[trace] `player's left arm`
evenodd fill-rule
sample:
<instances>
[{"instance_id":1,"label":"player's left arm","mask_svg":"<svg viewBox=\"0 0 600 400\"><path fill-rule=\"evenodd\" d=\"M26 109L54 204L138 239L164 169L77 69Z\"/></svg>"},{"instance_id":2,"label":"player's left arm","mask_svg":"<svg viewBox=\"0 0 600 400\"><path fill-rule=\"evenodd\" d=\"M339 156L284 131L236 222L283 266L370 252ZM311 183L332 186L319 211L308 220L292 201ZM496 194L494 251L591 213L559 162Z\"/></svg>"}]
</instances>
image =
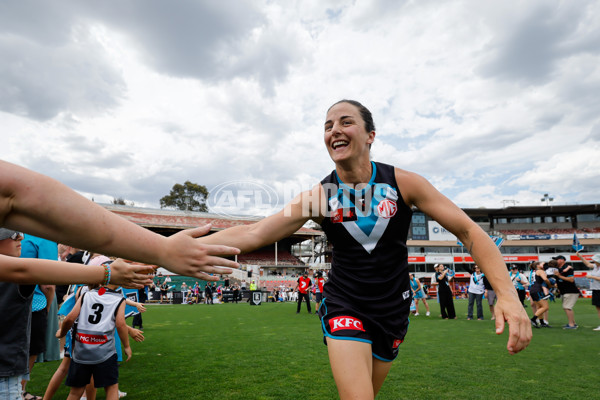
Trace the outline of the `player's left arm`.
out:
<instances>
[{"instance_id":1,"label":"player's left arm","mask_svg":"<svg viewBox=\"0 0 600 400\"><path fill-rule=\"evenodd\" d=\"M528 316L520 302L516 291L509 276L506 265L498 249L489 236L456 205L432 186L427 180L416 174L396 168L396 179L404 200L408 206L415 206L435 220L455 235L463 244L472 256L475 263L480 266L498 296L498 301L495 308L496 320L496 333L501 334L504 330L504 322L509 322L509 337L507 347L509 353L515 354L527 347L532 337L531 325Z\"/></svg>"}]
</instances>

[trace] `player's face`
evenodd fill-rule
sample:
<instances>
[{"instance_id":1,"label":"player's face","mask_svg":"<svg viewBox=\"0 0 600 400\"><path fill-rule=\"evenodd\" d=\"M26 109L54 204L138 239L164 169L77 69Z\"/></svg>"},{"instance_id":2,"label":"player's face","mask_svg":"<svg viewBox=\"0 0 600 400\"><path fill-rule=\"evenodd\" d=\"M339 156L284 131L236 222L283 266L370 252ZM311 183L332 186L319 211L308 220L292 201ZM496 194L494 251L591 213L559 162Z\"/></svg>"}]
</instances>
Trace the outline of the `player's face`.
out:
<instances>
[{"instance_id":1,"label":"player's face","mask_svg":"<svg viewBox=\"0 0 600 400\"><path fill-rule=\"evenodd\" d=\"M373 141L375 136L375 132L367 132L365 129L365 124L357 107L348 103L340 103L335 105L328 111L324 128L324 141L331 158L335 162L364 157L368 160L369 156L369 146Z\"/></svg>"}]
</instances>

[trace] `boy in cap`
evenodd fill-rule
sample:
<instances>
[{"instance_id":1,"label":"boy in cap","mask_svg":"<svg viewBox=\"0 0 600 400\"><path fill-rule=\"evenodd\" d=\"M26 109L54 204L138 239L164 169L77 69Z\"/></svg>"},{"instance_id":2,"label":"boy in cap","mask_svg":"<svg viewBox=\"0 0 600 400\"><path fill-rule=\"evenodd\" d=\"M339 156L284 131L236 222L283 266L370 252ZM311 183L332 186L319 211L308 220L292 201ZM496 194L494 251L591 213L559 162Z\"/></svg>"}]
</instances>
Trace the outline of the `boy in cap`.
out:
<instances>
[{"instance_id":1,"label":"boy in cap","mask_svg":"<svg viewBox=\"0 0 600 400\"><path fill-rule=\"evenodd\" d=\"M31 305L35 285L21 285L9 282L0 282L0 326L9 328L0 330L0 398L19 398L23 396L21 383L22 379L28 377L29 367L29 350L31 315ZM22 233L8 229L0 228L0 254L11 257L20 257L21 251L21 241L23 237Z\"/></svg>"}]
</instances>

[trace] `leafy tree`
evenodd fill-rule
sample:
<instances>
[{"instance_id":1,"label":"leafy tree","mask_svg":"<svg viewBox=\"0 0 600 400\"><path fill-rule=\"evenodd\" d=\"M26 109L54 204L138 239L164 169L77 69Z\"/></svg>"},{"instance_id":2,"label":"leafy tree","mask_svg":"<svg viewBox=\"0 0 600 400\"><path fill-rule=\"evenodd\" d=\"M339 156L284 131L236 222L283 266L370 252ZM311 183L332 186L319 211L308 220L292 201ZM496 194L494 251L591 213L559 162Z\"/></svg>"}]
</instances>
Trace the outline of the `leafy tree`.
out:
<instances>
[{"instance_id":1,"label":"leafy tree","mask_svg":"<svg viewBox=\"0 0 600 400\"><path fill-rule=\"evenodd\" d=\"M124 198L120 197L116 198L113 198L113 201L112 199L111 204L120 205L132 206L132 207L136 204L132 201L128 203Z\"/></svg>"},{"instance_id":2,"label":"leafy tree","mask_svg":"<svg viewBox=\"0 0 600 400\"><path fill-rule=\"evenodd\" d=\"M207 212L208 210L206 203L209 193L206 187L189 181L187 181L183 184L175 184L171 190L169 195L164 196L160 200L160 208L173 208L186 211L196 211Z\"/></svg>"}]
</instances>

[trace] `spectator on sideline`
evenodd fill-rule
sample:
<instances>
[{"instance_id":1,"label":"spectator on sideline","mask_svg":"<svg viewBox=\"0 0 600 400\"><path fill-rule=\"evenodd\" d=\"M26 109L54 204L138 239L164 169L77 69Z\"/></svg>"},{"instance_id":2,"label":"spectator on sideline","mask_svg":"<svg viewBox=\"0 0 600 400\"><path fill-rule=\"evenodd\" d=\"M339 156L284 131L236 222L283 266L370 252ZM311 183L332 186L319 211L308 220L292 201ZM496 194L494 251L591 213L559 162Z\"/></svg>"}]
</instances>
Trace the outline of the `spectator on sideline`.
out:
<instances>
[{"instance_id":1,"label":"spectator on sideline","mask_svg":"<svg viewBox=\"0 0 600 400\"><path fill-rule=\"evenodd\" d=\"M316 303L315 310L315 314L317 314L321 303L323 298L323 291L325 280L323 277L323 273L319 271L318 270L315 274L315 299Z\"/></svg>"},{"instance_id":2,"label":"spectator on sideline","mask_svg":"<svg viewBox=\"0 0 600 400\"><path fill-rule=\"evenodd\" d=\"M528 276L529 286L530 291L533 284L535 280L535 276L536 270L535 265L538 261L532 261L529 266L530 271ZM545 282L542 285L542 289L544 293L544 299L547 299L552 296L550 295L550 291ZM532 308L532 314L535 314L537 310L536 302L532 298L530 292L530 304ZM546 310L543 316L543 321L548 325L548 310ZM553 263L555 264L557 262L555 260L551 260L548 264ZM549 281L552 282L549 277Z\"/></svg>"},{"instance_id":3,"label":"spectator on sideline","mask_svg":"<svg viewBox=\"0 0 600 400\"><path fill-rule=\"evenodd\" d=\"M237 282L233 284L232 289L233 302L238 303L238 302L241 298L240 293L240 287L238 283Z\"/></svg>"},{"instance_id":4,"label":"spectator on sideline","mask_svg":"<svg viewBox=\"0 0 600 400\"><path fill-rule=\"evenodd\" d=\"M537 328L543 327L550 328L551 326L544 321L543 318L544 313L548 310L548 305L547 296L543 289L542 284L545 283L550 287L554 286L550 281L544 269L544 264L541 262L533 262L532 267L534 273L530 288L530 295L536 306L534 315L531 319L531 325Z\"/></svg>"},{"instance_id":5,"label":"spectator on sideline","mask_svg":"<svg viewBox=\"0 0 600 400\"><path fill-rule=\"evenodd\" d=\"M411 272L409 275L411 288L415 305L415 316L419 315L418 303L420 299L426 308L426 316L430 316L430 311L429 306L426 300L426 297L423 286L418 278L415 277Z\"/></svg>"},{"instance_id":6,"label":"spectator on sideline","mask_svg":"<svg viewBox=\"0 0 600 400\"><path fill-rule=\"evenodd\" d=\"M485 275L485 273L483 277L483 282L485 290L484 296L486 297L489 307L491 314L491 320L495 320L495 310L496 294L492 286Z\"/></svg>"},{"instance_id":7,"label":"spectator on sideline","mask_svg":"<svg viewBox=\"0 0 600 400\"><path fill-rule=\"evenodd\" d=\"M166 277L162 282L159 287L160 291L160 303L163 303L163 301L169 302L168 293L169 287Z\"/></svg>"},{"instance_id":8,"label":"spectator on sideline","mask_svg":"<svg viewBox=\"0 0 600 400\"><path fill-rule=\"evenodd\" d=\"M526 295L526 288L528 287L529 283L525 275L520 273L517 265L513 264L511 267L510 277L517 292L520 301L523 306L525 306L524 302Z\"/></svg>"},{"instance_id":9,"label":"spectator on sideline","mask_svg":"<svg viewBox=\"0 0 600 400\"><path fill-rule=\"evenodd\" d=\"M309 290L312 284L311 280L308 276L308 272L309 271L305 270L302 275L298 278L295 290L298 294L297 307L297 314L299 314L301 309L302 301L304 299L306 300L307 308L308 313L311 314L311 307L309 294Z\"/></svg>"},{"instance_id":10,"label":"spectator on sideline","mask_svg":"<svg viewBox=\"0 0 600 400\"><path fill-rule=\"evenodd\" d=\"M573 307L575 306L580 294L579 290L575 284L574 277L574 268L570 265L566 265L566 258L561 255L552 258L557 262L558 271L555 274L557 281L557 286L561 295L562 303L562 307L568 319L568 323L562 327L565 329L573 330L578 328L578 326L575 322Z\"/></svg>"},{"instance_id":11,"label":"spectator on sideline","mask_svg":"<svg viewBox=\"0 0 600 400\"><path fill-rule=\"evenodd\" d=\"M437 264L433 267L436 271L435 276L435 280L438 286L438 296L442 319L456 319L455 307L454 307L452 290L450 284L452 277L449 273L449 269L442 264Z\"/></svg>"},{"instance_id":12,"label":"spectator on sideline","mask_svg":"<svg viewBox=\"0 0 600 400\"><path fill-rule=\"evenodd\" d=\"M475 265L470 278L470 283L468 289L468 311L467 320L473 320L473 306L476 301L477 307L477 320L484 320L483 311L482 300L485 289L483 281L484 275L480 270L479 266Z\"/></svg>"},{"instance_id":13,"label":"spectator on sideline","mask_svg":"<svg viewBox=\"0 0 600 400\"><path fill-rule=\"evenodd\" d=\"M184 282L183 282L180 289L181 290L182 298L183 299L182 302L183 304L187 304L187 296L189 289L186 283Z\"/></svg>"},{"instance_id":14,"label":"spectator on sideline","mask_svg":"<svg viewBox=\"0 0 600 400\"><path fill-rule=\"evenodd\" d=\"M144 304L147 302L148 298L147 292L148 288L148 286L144 286L143 288L140 288L136 291L138 291L138 297L139 303ZM133 316L132 324L133 329L137 326L141 330L143 330L143 322L142 313L141 312L137 313Z\"/></svg>"},{"instance_id":15,"label":"spectator on sideline","mask_svg":"<svg viewBox=\"0 0 600 400\"><path fill-rule=\"evenodd\" d=\"M205 299L205 304L214 304L213 299L213 294L212 287L208 281L205 285L204 291Z\"/></svg>"},{"instance_id":16,"label":"spectator on sideline","mask_svg":"<svg viewBox=\"0 0 600 400\"><path fill-rule=\"evenodd\" d=\"M591 259L591 262L586 259L578 252L575 254L581 259L583 264L588 268L593 270L586 275L590 280L590 288L592 291L592 303L596 308L599 319L600 317L600 253L594 254ZM596 331L600 331L600 325L592 330Z\"/></svg>"}]
</instances>

